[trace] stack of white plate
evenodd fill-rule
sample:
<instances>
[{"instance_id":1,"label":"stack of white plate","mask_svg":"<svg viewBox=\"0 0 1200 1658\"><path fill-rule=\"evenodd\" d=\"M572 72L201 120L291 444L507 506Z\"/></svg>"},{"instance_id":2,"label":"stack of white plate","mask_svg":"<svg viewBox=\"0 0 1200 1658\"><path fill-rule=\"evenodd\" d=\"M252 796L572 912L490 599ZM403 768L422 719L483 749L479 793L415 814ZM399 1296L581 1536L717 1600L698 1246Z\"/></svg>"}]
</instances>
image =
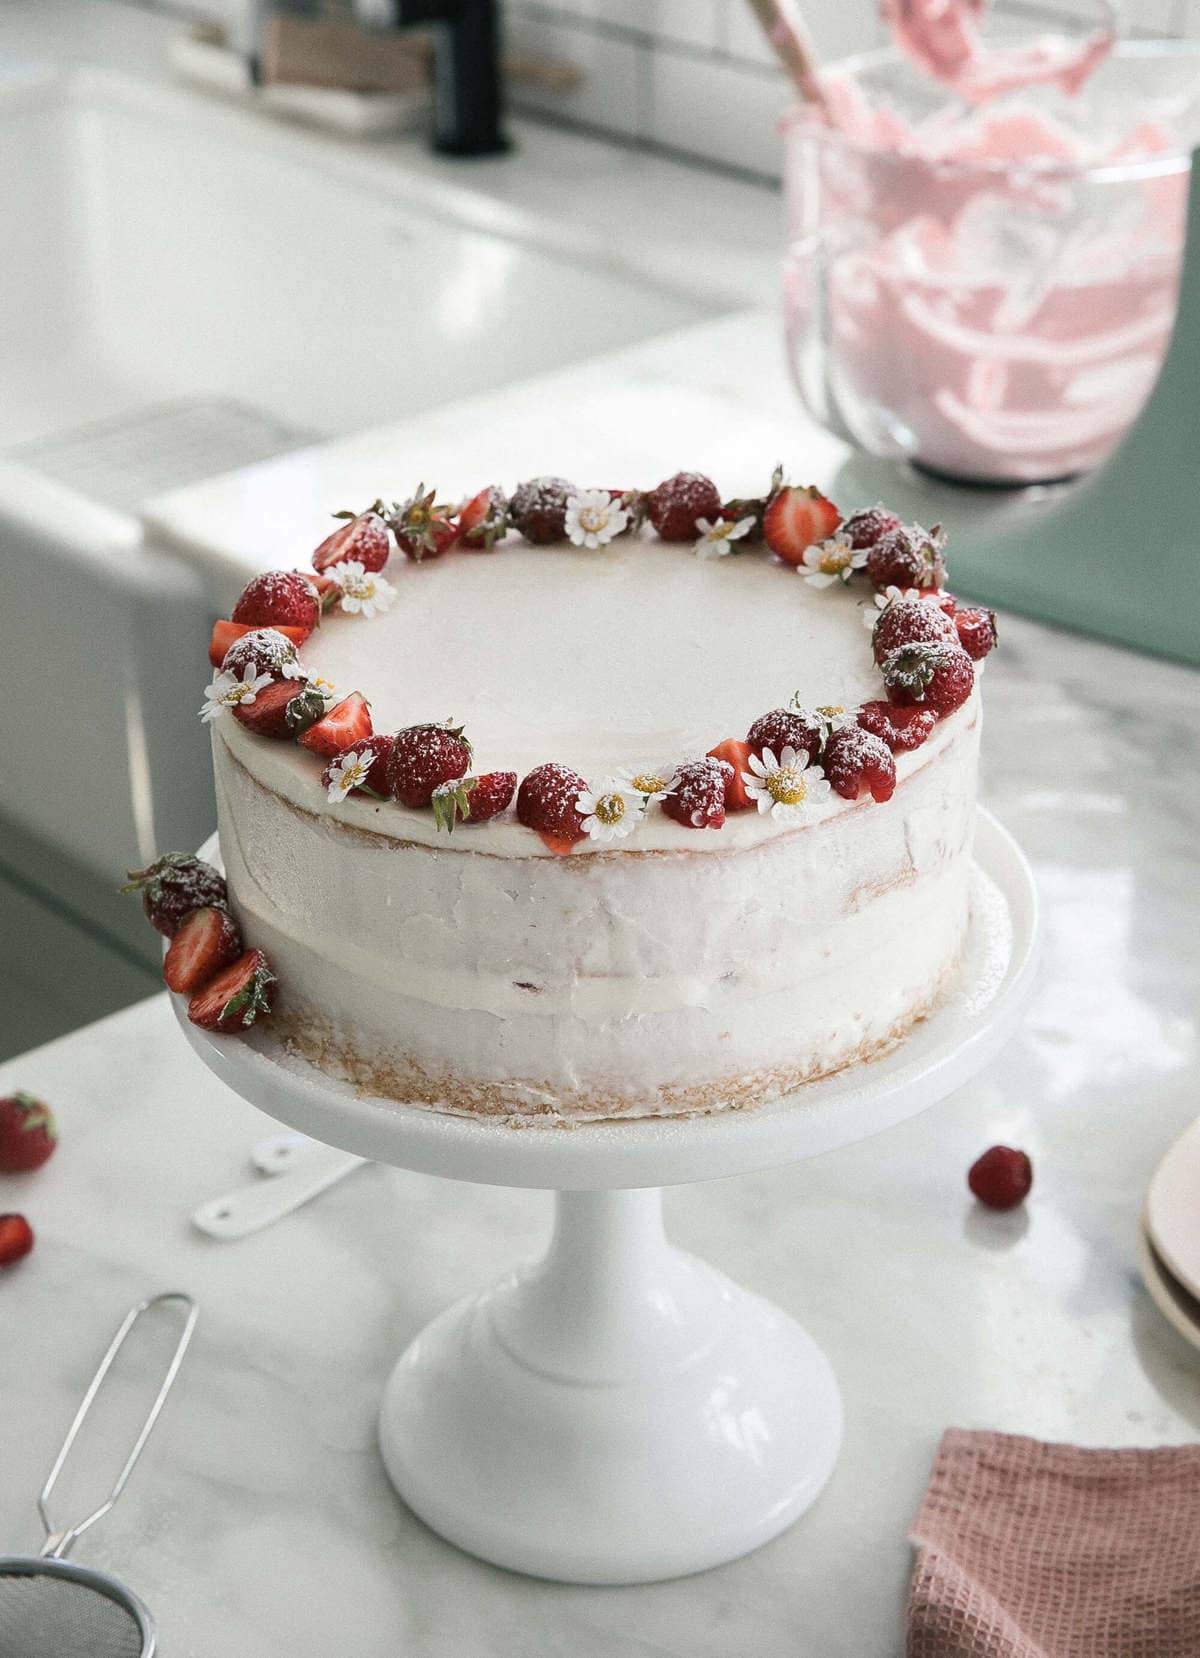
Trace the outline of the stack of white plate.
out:
<instances>
[{"instance_id":1,"label":"stack of white plate","mask_svg":"<svg viewBox=\"0 0 1200 1658\"><path fill-rule=\"evenodd\" d=\"M1167 1319L1192 1346L1200 1350L1200 1118L1170 1148L1153 1177L1139 1226L1138 1253L1140 1270L1152 1299Z\"/></svg>"}]
</instances>

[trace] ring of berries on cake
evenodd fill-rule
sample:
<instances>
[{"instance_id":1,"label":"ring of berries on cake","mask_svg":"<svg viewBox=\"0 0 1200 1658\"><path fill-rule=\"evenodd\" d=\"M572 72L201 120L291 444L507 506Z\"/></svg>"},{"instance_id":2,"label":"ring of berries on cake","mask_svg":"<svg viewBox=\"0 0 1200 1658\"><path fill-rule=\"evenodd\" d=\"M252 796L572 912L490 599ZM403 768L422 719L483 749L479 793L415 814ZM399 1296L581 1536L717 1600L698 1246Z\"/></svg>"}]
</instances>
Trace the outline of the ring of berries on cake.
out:
<instances>
[{"instance_id":1,"label":"ring of berries on cake","mask_svg":"<svg viewBox=\"0 0 1200 1658\"><path fill-rule=\"evenodd\" d=\"M856 803L877 808L897 787L896 759L920 749L970 698L979 664L996 643L995 617L979 607L960 607L947 590L944 531L905 523L880 504L844 513L817 486L791 484L777 467L762 494L724 498L710 477L684 470L648 489L585 487L558 475L532 476L510 493L489 483L454 505L423 485L395 503L379 498L363 511L343 511L300 568L269 570L251 580L207 644L212 671L200 713L204 721L234 720L258 742L295 744L307 753L327 811L355 800L388 810L428 813L436 833L463 847L496 819L520 825L556 856L621 855L637 846L637 830L656 815L691 831L720 833L738 813L757 814L766 832L786 833ZM584 775L565 753L524 772L506 768L505 754L474 753L466 723L424 718L397 729L375 730L369 685L339 689L305 666L305 650L317 630L361 627L404 601L405 582L452 581L458 557L503 551L523 540L553 558L557 542L602 562L617 542L690 544L698 557L772 560L780 573L780 611L763 625L778 629L791 577L819 595L858 591L879 693L852 707L788 700L786 656L780 651L780 706L766 709L740 734L712 730L709 751L658 756L650 767L636 754L610 775ZM276 983L262 951L244 950L219 877L174 854L137 877L152 922L171 937L167 982L192 998L191 1017L212 1031L242 1030L271 1011ZM453 692L454 641L447 641L446 690Z\"/></svg>"}]
</instances>

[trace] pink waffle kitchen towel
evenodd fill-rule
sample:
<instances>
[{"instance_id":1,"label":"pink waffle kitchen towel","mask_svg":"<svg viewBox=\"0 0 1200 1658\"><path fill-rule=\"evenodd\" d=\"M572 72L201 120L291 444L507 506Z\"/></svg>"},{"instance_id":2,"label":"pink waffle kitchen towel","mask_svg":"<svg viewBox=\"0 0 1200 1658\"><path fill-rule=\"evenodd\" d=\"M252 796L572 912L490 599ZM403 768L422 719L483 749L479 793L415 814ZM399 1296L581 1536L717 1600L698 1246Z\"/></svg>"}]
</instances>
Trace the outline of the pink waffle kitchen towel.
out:
<instances>
[{"instance_id":1,"label":"pink waffle kitchen towel","mask_svg":"<svg viewBox=\"0 0 1200 1658\"><path fill-rule=\"evenodd\" d=\"M1158 1449L1095 1450L994 1433L949 1430L940 1443L929 1483L911 1534L916 1553L907 1625L907 1658L1200 1658L1200 1445Z\"/></svg>"}]
</instances>

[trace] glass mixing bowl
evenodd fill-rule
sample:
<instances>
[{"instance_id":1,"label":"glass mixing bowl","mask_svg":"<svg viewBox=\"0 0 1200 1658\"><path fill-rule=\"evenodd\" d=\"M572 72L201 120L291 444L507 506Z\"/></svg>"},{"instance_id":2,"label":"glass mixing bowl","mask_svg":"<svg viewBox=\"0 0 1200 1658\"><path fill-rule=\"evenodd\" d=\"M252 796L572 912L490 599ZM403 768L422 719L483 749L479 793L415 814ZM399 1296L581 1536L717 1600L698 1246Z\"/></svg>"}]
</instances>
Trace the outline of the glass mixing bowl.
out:
<instances>
[{"instance_id":1,"label":"glass mixing bowl","mask_svg":"<svg viewBox=\"0 0 1200 1658\"><path fill-rule=\"evenodd\" d=\"M817 421L872 455L892 457L961 482L1012 486L1071 477L1099 463L1135 418L1157 377L1173 324L1184 236L1191 141L1200 136L1200 42L1124 41L1074 100L1046 90L1011 95L970 116L890 49L846 60L831 70L845 121L834 131L799 111L787 124L785 173L790 231L785 267L785 306L789 359L803 401ZM940 127L945 150L931 157L929 139ZM925 134L918 151L911 137L916 122Z\"/></svg>"}]
</instances>

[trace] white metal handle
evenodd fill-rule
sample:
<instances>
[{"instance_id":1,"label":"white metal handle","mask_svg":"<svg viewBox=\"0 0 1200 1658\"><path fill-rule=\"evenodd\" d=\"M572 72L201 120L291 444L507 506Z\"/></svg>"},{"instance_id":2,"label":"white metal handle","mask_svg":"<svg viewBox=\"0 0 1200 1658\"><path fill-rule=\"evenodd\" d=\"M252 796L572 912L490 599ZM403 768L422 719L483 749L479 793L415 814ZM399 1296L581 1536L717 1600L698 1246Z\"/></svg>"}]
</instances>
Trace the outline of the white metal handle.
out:
<instances>
[{"instance_id":1,"label":"white metal handle","mask_svg":"<svg viewBox=\"0 0 1200 1658\"><path fill-rule=\"evenodd\" d=\"M251 1159L253 1165L263 1173L274 1175L296 1166L305 1161L311 1151L325 1149L320 1143L301 1133L294 1131L284 1131L261 1138L252 1148Z\"/></svg>"},{"instance_id":2,"label":"white metal handle","mask_svg":"<svg viewBox=\"0 0 1200 1658\"><path fill-rule=\"evenodd\" d=\"M221 1240L232 1240L246 1236L267 1226L290 1213L363 1164L363 1159L330 1147L319 1147L304 1152L302 1163L268 1180L260 1181L204 1203L192 1215L193 1224L208 1235Z\"/></svg>"}]
</instances>

